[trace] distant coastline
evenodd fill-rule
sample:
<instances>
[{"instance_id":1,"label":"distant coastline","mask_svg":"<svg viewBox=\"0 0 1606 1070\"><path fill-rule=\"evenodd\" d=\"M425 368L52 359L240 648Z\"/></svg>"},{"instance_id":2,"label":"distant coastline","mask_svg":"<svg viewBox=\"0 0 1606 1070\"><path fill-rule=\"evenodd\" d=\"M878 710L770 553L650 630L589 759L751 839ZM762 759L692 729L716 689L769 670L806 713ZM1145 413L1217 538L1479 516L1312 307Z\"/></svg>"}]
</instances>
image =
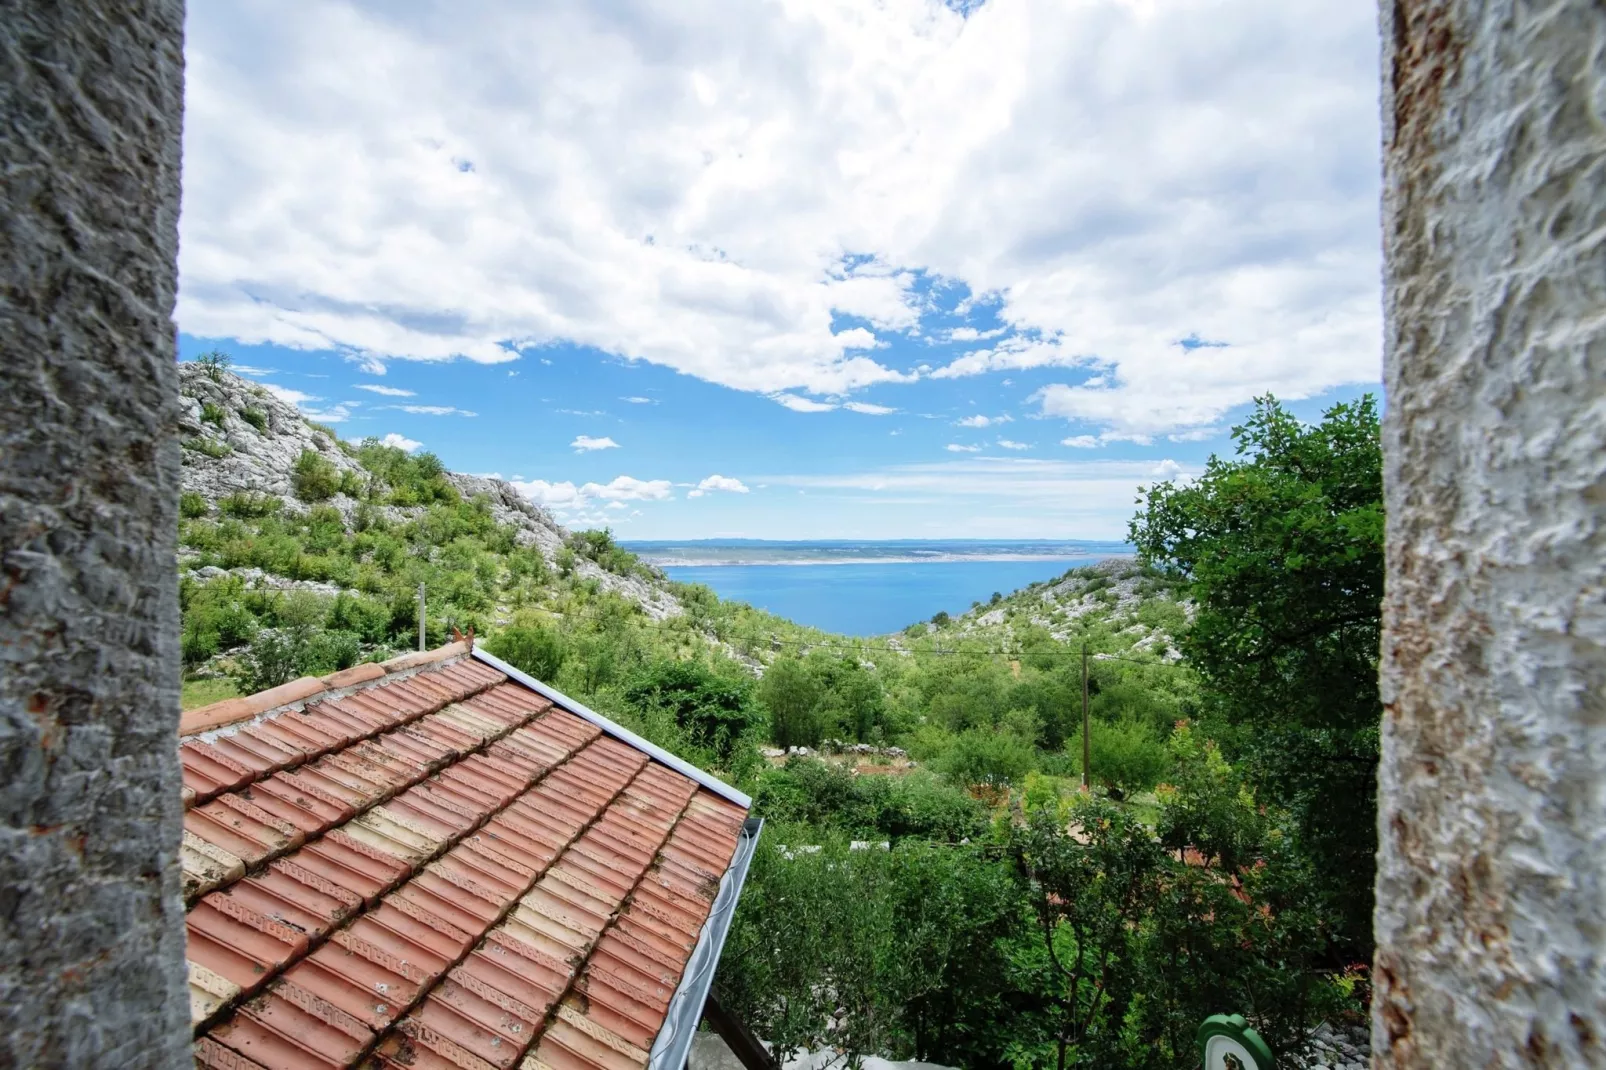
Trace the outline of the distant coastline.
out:
<instances>
[{"instance_id":1,"label":"distant coastline","mask_svg":"<svg viewBox=\"0 0 1606 1070\"><path fill-rule=\"evenodd\" d=\"M1133 553L1135 548L1123 542L1082 540L825 540L793 541L741 539L711 540L624 540L621 545L657 567L813 566L827 566L1032 561L1064 561L1066 567Z\"/></svg>"}]
</instances>

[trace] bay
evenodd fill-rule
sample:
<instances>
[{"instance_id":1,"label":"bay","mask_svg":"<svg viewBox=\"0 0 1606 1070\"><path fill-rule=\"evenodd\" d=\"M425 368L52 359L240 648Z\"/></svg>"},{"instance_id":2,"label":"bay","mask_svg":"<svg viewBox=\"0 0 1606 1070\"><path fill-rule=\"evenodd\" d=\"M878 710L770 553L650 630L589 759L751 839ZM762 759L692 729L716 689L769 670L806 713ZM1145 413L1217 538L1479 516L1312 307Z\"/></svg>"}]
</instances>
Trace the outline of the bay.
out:
<instances>
[{"instance_id":1,"label":"bay","mask_svg":"<svg viewBox=\"0 0 1606 1070\"><path fill-rule=\"evenodd\" d=\"M943 610L955 616L997 592L1006 594L1032 583L1057 578L1067 570L1131 552L1121 543L991 543L969 542L785 543L709 542L625 543L627 547L662 569L674 581L707 585L723 599L741 601L805 625L840 634L870 636L894 632ZM686 563L713 559L719 564Z\"/></svg>"}]
</instances>

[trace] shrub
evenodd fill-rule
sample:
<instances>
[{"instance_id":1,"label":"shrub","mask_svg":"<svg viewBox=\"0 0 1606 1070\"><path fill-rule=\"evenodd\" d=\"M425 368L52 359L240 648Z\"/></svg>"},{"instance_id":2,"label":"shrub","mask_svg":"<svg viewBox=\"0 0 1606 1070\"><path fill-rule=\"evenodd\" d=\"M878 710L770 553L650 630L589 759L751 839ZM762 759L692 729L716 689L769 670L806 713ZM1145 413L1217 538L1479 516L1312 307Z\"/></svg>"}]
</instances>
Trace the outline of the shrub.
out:
<instances>
[{"instance_id":1,"label":"shrub","mask_svg":"<svg viewBox=\"0 0 1606 1070\"><path fill-rule=\"evenodd\" d=\"M693 744L714 752L721 765L729 765L735 746L763 719L752 698L753 686L749 678L722 675L698 661L657 660L640 669L625 687L624 698L638 709L656 708L668 712Z\"/></svg>"},{"instance_id":2,"label":"shrub","mask_svg":"<svg viewBox=\"0 0 1606 1070\"><path fill-rule=\"evenodd\" d=\"M348 668L356 664L361 655L359 637L355 632L340 630L323 630L312 635L298 657L297 671L303 675L321 675Z\"/></svg>"},{"instance_id":3,"label":"shrub","mask_svg":"<svg viewBox=\"0 0 1606 1070\"><path fill-rule=\"evenodd\" d=\"M215 459L219 459L228 455L231 451L230 447L220 440L204 438L194 438L182 442L185 448Z\"/></svg>"},{"instance_id":4,"label":"shrub","mask_svg":"<svg viewBox=\"0 0 1606 1070\"><path fill-rule=\"evenodd\" d=\"M1134 721L1110 723L1094 721L1092 725L1092 779L1107 786L1126 792L1144 791L1153 788L1165 773L1169 762L1165 745L1146 724Z\"/></svg>"},{"instance_id":5,"label":"shrub","mask_svg":"<svg viewBox=\"0 0 1606 1070\"><path fill-rule=\"evenodd\" d=\"M372 643L382 642L388 637L391 614L387 605L375 599L342 591L337 595L330 609L327 623L328 627L357 634L365 641Z\"/></svg>"},{"instance_id":6,"label":"shrub","mask_svg":"<svg viewBox=\"0 0 1606 1070\"><path fill-rule=\"evenodd\" d=\"M982 728L973 728L960 733L949 750L938 761L939 771L950 780L962 786L978 785L992 787L1005 787L1024 778L1036 765L1036 755L1031 743L1014 733Z\"/></svg>"},{"instance_id":7,"label":"shrub","mask_svg":"<svg viewBox=\"0 0 1606 1070\"><path fill-rule=\"evenodd\" d=\"M275 514L282 508L282 500L275 496L251 492L242 491L233 493L220 500L218 507L220 512L225 516L241 519L258 519Z\"/></svg>"},{"instance_id":8,"label":"shrub","mask_svg":"<svg viewBox=\"0 0 1606 1070\"><path fill-rule=\"evenodd\" d=\"M292 483L297 497L306 502L324 501L333 496L340 487L340 476L332 463L312 449L304 449L295 462L292 477Z\"/></svg>"},{"instance_id":9,"label":"shrub","mask_svg":"<svg viewBox=\"0 0 1606 1070\"><path fill-rule=\"evenodd\" d=\"M538 624L525 624L505 628L485 642L486 650L538 680L549 681L555 678L567 653L563 638L554 630Z\"/></svg>"},{"instance_id":10,"label":"shrub","mask_svg":"<svg viewBox=\"0 0 1606 1070\"><path fill-rule=\"evenodd\" d=\"M295 676L306 645L305 638L296 636L292 631L278 628L263 628L246 650L236 658L233 670L230 674L243 694L252 694L285 683Z\"/></svg>"},{"instance_id":11,"label":"shrub","mask_svg":"<svg viewBox=\"0 0 1606 1070\"><path fill-rule=\"evenodd\" d=\"M252 426L260 433L266 433L267 427L267 416L262 410L251 407L247 407L239 411L240 418Z\"/></svg>"},{"instance_id":12,"label":"shrub","mask_svg":"<svg viewBox=\"0 0 1606 1070\"><path fill-rule=\"evenodd\" d=\"M211 402L203 402L201 407L200 418L202 422L210 423L219 429L223 429L226 413L223 407Z\"/></svg>"},{"instance_id":13,"label":"shrub","mask_svg":"<svg viewBox=\"0 0 1606 1070\"><path fill-rule=\"evenodd\" d=\"M210 512L210 508L204 496L196 492L182 492L180 499L180 514L183 518L192 519L206 516Z\"/></svg>"}]
</instances>

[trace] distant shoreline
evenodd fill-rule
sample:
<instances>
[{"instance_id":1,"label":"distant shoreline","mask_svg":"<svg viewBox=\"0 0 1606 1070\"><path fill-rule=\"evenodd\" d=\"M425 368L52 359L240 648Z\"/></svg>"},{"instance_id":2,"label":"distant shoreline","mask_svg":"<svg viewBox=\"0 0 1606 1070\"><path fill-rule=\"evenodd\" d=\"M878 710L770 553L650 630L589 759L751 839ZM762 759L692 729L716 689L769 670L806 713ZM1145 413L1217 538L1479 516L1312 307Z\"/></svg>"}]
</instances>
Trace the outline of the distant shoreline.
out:
<instances>
[{"instance_id":1,"label":"distant shoreline","mask_svg":"<svg viewBox=\"0 0 1606 1070\"><path fill-rule=\"evenodd\" d=\"M954 554L927 556L882 556L823 559L753 559L749 558L711 559L664 557L638 552L638 557L656 567L744 567L767 566L831 566L897 564L930 564L976 562L1027 561L1072 561L1085 560L1091 563L1131 554Z\"/></svg>"},{"instance_id":2,"label":"distant shoreline","mask_svg":"<svg viewBox=\"0 0 1606 1070\"><path fill-rule=\"evenodd\" d=\"M1080 560L1090 564L1113 557L1131 556L1135 549L1126 543L1077 540L870 540L773 541L771 540L657 540L621 541L621 545L655 567L850 566L984 562L1064 561L1071 568Z\"/></svg>"}]
</instances>

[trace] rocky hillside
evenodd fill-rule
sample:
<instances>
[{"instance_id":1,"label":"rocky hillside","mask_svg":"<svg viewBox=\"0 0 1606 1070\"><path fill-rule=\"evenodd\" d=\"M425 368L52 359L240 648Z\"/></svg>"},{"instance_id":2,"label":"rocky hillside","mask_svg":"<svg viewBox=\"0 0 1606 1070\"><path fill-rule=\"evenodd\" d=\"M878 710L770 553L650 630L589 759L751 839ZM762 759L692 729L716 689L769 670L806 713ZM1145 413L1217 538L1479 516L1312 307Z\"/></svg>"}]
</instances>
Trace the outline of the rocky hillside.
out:
<instances>
[{"instance_id":1,"label":"rocky hillside","mask_svg":"<svg viewBox=\"0 0 1606 1070\"><path fill-rule=\"evenodd\" d=\"M401 504L382 476L366 467L359 449L340 438L334 428L312 422L262 386L226 371L211 371L195 362L180 365L183 449L183 488L193 515L204 502L207 516L250 511L229 506L245 498L276 499L278 515L306 517L316 508L337 510L348 534L375 521L396 526L420 519L429 506ZM613 572L580 552L565 571L559 560L574 538L543 509L526 499L505 481L443 470L442 475L463 500L483 502L493 523L511 529L515 545L535 550L554 573L566 571L640 605L654 620L680 614L681 607L662 579L644 567ZM341 584L245 566L219 567L200 546L181 546L180 568L208 579L228 574L286 589L302 587L333 594ZM297 466L308 453L332 467L337 485L328 497L297 493ZM509 606L498 604L496 617L506 618Z\"/></svg>"},{"instance_id":2,"label":"rocky hillside","mask_svg":"<svg viewBox=\"0 0 1606 1070\"><path fill-rule=\"evenodd\" d=\"M953 641L959 639L984 642L999 649L1023 651L1047 645L1088 643L1098 657L1146 655L1168 663L1180 660L1176 639L1193 619L1194 606L1171 580L1128 558L1117 558L1069 570L1055 580L1038 583L974 606L970 611L948 620L941 615L931 623L905 629L905 640Z\"/></svg>"}]
</instances>

